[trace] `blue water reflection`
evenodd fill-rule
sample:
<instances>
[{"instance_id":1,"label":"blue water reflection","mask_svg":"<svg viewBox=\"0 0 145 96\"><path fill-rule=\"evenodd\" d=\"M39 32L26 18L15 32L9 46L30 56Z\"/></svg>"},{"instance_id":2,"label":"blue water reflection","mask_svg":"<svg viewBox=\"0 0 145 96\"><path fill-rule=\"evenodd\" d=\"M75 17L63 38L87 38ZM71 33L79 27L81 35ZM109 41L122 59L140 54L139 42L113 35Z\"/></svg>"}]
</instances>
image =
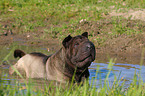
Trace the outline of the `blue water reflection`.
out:
<instances>
[{"instance_id":1,"label":"blue water reflection","mask_svg":"<svg viewBox=\"0 0 145 96\"><path fill-rule=\"evenodd\" d=\"M129 87L128 86L132 81L134 77L135 72L137 75L137 79L142 79L145 83L145 77L144 79L145 75L145 66L136 65L130 64L125 64L117 63L113 65L115 66L113 66L111 71L110 72L110 74L109 71L109 69L106 68L108 68L108 64L100 63L92 63L90 67L89 68L90 75L89 79L91 84L92 80L93 79L94 79L93 84L95 84L96 87L99 87L100 83L100 79L102 83L102 86L107 75L108 74L109 72L109 75L108 76L109 85L111 86L113 83L115 79L113 78L117 78L117 80L123 79L120 82L120 86L124 81L125 79L125 87ZM95 72L98 70L96 70L99 65L99 67L98 72ZM97 75L95 74L97 73ZM140 78L139 76L140 74Z\"/></svg>"},{"instance_id":2,"label":"blue water reflection","mask_svg":"<svg viewBox=\"0 0 145 96\"><path fill-rule=\"evenodd\" d=\"M116 77L117 79L115 80L119 81L121 79L120 83L118 84L120 85L125 81L124 87L128 87L129 84L132 83L134 76L135 72L137 75L136 74L137 78L138 79L142 79L144 83L145 81L145 66L136 65L130 64L126 64L118 63L114 64L114 67L113 65L111 72L108 68L108 64L102 63L92 63L90 67L89 68L90 75L89 80L90 84L91 83L98 88L98 87L103 86L104 83L106 78L107 74L109 74L108 77L107 81L109 81L109 84L111 87ZM3 74L2 78L1 79L1 83L2 81L4 85L14 85L17 80L18 83L18 80L14 78L9 78L9 74ZM8 72L8 67L3 67L2 71L6 71L6 73L8 73L7 70ZM95 69L99 68L98 69L98 70ZM23 85L22 82L21 85ZM97 76L96 74L97 72Z\"/></svg>"}]
</instances>

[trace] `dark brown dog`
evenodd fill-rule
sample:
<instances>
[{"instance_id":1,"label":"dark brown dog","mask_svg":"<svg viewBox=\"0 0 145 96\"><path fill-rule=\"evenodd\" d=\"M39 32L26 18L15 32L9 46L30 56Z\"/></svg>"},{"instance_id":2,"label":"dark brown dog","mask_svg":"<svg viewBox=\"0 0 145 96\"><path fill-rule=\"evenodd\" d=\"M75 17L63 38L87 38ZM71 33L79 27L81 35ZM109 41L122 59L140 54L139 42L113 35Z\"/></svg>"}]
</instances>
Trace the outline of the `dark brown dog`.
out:
<instances>
[{"instance_id":1,"label":"dark brown dog","mask_svg":"<svg viewBox=\"0 0 145 96\"><path fill-rule=\"evenodd\" d=\"M22 71L22 70L26 72L26 77L29 78L43 78L49 80L55 80L61 82L71 81L74 75L75 82L80 82L86 78L89 77L89 73L88 68L90 66L91 62L95 60L95 55L96 53L94 44L88 39L88 33L86 32L81 35L75 36L76 37L71 37L70 35L65 38L62 43L63 45L63 47L57 52L56 53L49 56L45 55L41 53L35 53L25 54L23 51L19 50L15 50L14 55L14 57L21 57L14 66L9 69L10 74L13 74L14 70L12 69L14 68L18 70Z\"/></svg>"}]
</instances>

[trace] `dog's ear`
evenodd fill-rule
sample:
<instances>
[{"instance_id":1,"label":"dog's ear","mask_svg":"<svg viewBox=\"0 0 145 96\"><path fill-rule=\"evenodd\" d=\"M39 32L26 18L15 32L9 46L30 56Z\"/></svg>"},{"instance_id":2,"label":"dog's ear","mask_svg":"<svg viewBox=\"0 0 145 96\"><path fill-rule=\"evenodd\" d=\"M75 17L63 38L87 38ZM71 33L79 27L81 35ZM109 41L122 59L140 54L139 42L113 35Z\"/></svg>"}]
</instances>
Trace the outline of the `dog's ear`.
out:
<instances>
[{"instance_id":1,"label":"dog's ear","mask_svg":"<svg viewBox=\"0 0 145 96\"><path fill-rule=\"evenodd\" d=\"M84 36L88 38L88 32L84 32L83 34L82 32L82 36Z\"/></svg>"},{"instance_id":2,"label":"dog's ear","mask_svg":"<svg viewBox=\"0 0 145 96\"><path fill-rule=\"evenodd\" d=\"M63 41L62 43L65 48L67 48L69 42L72 38L69 34Z\"/></svg>"}]
</instances>

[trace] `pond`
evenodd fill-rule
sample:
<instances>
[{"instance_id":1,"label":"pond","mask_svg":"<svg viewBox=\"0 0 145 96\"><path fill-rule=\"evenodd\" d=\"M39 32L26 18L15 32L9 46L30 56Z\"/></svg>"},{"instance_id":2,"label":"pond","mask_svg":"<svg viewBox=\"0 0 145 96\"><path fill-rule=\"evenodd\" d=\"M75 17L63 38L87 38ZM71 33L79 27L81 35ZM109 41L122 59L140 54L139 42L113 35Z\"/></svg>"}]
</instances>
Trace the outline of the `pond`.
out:
<instances>
[{"instance_id":1,"label":"pond","mask_svg":"<svg viewBox=\"0 0 145 96\"><path fill-rule=\"evenodd\" d=\"M139 64L135 64L119 63L114 63L114 64L111 68L113 69L109 70L108 66L109 62L109 59L108 62L105 61L101 63L97 63L97 61L93 62L89 68L90 75L89 80L90 84L93 83L94 87L95 85L97 89L98 88L104 84L107 75L108 73L108 78L109 86L112 86L115 79L115 77L118 82L120 79L120 85L124 82L125 82L124 87L127 88L130 83L131 83L136 73L137 79L142 79L145 83L145 67L144 65L140 66ZM32 52L32 50L40 52L49 54L54 53L54 51L50 52L48 52L47 48L43 47L36 47L20 46L14 47L14 45L9 45L11 46L5 46L0 49L4 50L0 53L2 53L0 60L3 62L1 63L7 63L7 61L8 61L13 64L18 60L16 60L12 57L13 49L17 49L18 48L24 50L26 50L28 52ZM12 79L7 73L8 73L8 66L2 66L4 67L0 67L0 74L2 78L1 78L4 84L8 85L9 84L14 84L13 82L19 81L19 80L13 77ZM11 54L10 55L8 58L7 54ZM95 58L98 59L98 58L99 57ZM6 61L4 60L5 58L6 60ZM97 77L96 75L97 72ZM11 51L12 53L10 53Z\"/></svg>"},{"instance_id":2,"label":"pond","mask_svg":"<svg viewBox=\"0 0 145 96\"><path fill-rule=\"evenodd\" d=\"M132 84L132 80L133 81L135 74L138 80L140 79L144 80L142 81L145 82L145 66L141 65L143 66L131 64L116 63L113 65L111 70L108 69L108 64L106 63L107 64L103 63L92 63L92 66L91 64L89 71L90 71L90 75L89 79L91 83L92 81L92 77L94 80L93 84L94 83L96 87L99 87L100 85L100 79L102 83L101 82L101 86L103 86L103 84L105 81L107 74L108 76L108 81L110 86L114 85L113 84L114 80L118 80L116 81L122 80L120 81L120 85L124 82L125 82L124 86L126 89L131 82ZM99 66L98 73L96 70L96 69L99 64ZM95 79L97 79L96 81L95 83ZM96 72L97 73L97 77L96 74Z\"/></svg>"}]
</instances>

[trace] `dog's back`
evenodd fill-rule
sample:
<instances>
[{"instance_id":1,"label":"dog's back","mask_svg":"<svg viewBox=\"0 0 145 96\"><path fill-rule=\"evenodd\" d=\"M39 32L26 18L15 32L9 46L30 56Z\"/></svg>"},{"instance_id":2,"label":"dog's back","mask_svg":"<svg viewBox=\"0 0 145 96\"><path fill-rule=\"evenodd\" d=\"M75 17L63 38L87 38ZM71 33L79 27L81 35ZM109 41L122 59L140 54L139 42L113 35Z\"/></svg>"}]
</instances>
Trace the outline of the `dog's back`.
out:
<instances>
[{"instance_id":1,"label":"dog's back","mask_svg":"<svg viewBox=\"0 0 145 96\"><path fill-rule=\"evenodd\" d=\"M44 78L45 76L45 72L46 74L45 69L45 64L47 60L51 55L47 56L47 55L41 53L35 52L28 54L26 54L21 50L18 49L14 51L14 56L15 58L20 57L20 58L15 65L14 65L10 68L9 73L12 74L14 73L14 69L15 69L21 72L21 70L25 70L23 71L26 72L26 77L37 78Z\"/></svg>"}]
</instances>

